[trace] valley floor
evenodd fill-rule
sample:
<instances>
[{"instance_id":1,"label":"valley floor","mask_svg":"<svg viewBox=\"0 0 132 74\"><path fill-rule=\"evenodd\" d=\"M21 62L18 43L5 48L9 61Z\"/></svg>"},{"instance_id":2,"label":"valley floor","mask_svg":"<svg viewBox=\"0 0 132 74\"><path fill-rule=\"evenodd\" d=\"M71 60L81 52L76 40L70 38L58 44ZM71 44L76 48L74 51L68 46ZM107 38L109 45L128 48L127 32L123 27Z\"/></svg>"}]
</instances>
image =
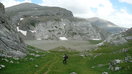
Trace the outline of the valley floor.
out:
<instances>
[{"instance_id":1,"label":"valley floor","mask_svg":"<svg viewBox=\"0 0 132 74\"><path fill-rule=\"evenodd\" d=\"M71 48L73 50L82 51L86 50L95 49L97 46L89 41L84 41L70 40L63 41L59 40L58 41L48 40L29 40L24 42L27 43L29 45L31 45L44 50L48 50L61 46L63 46L67 48ZM95 42L99 42L101 41L97 41Z\"/></svg>"}]
</instances>

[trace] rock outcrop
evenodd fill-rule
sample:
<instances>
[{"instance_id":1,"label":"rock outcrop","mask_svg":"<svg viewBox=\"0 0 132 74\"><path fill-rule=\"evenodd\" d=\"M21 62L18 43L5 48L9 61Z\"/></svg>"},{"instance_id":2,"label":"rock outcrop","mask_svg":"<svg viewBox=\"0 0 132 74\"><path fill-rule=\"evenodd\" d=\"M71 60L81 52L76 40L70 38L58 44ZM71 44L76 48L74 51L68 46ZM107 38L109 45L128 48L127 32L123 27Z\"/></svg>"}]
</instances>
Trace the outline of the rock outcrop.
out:
<instances>
[{"instance_id":1,"label":"rock outcrop","mask_svg":"<svg viewBox=\"0 0 132 74\"><path fill-rule=\"evenodd\" d=\"M10 23L12 23L8 17L5 13L4 5L1 3L0 4L0 56L9 57L22 57L26 55L25 52L26 52L25 47L25 45L22 39L22 38L19 37L18 33L15 28L15 26Z\"/></svg>"},{"instance_id":2,"label":"rock outcrop","mask_svg":"<svg viewBox=\"0 0 132 74\"><path fill-rule=\"evenodd\" d=\"M103 44L108 43L116 45L127 43L127 42L132 41L132 28L131 28L127 30L125 30L125 31L120 33L114 34L111 35L102 42L96 45L100 46L105 45Z\"/></svg>"},{"instance_id":3,"label":"rock outcrop","mask_svg":"<svg viewBox=\"0 0 132 74\"><path fill-rule=\"evenodd\" d=\"M75 18L72 13L72 12L66 9L58 7L52 7L40 6L35 4L29 3L22 3L24 4L17 5L12 7L6 8L6 14L10 16L12 18L13 24L17 24L17 30L23 34L24 35L20 35L24 38L22 39L33 40L31 39L40 40L60 40L62 37L66 39L64 40L103 40L105 39L112 33L120 32L122 29L119 28L119 27L108 21L103 20L98 18L85 19L79 18Z\"/></svg>"}]
</instances>

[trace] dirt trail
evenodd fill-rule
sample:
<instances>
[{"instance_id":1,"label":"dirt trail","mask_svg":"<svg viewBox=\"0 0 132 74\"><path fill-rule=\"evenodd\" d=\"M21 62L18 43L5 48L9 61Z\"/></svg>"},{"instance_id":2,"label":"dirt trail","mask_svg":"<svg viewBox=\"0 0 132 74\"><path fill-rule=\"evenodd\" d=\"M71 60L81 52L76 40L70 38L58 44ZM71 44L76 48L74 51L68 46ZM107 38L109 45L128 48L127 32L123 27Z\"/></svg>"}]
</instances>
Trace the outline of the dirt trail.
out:
<instances>
[{"instance_id":1,"label":"dirt trail","mask_svg":"<svg viewBox=\"0 0 132 74\"><path fill-rule=\"evenodd\" d=\"M48 74L51 70L55 63L57 63L59 60L59 58L57 58L56 54L54 59L56 60L52 62L54 63L52 63L50 64L47 71L45 72L44 73L44 74Z\"/></svg>"},{"instance_id":2,"label":"dirt trail","mask_svg":"<svg viewBox=\"0 0 132 74\"><path fill-rule=\"evenodd\" d=\"M53 60L47 61L46 65L45 63L42 67L41 66L39 70L34 73L34 74L38 74L44 71L46 71L42 74L48 74L51 70L55 63L56 63L60 60L59 59L56 55L55 53L54 58L50 58Z\"/></svg>"}]
</instances>

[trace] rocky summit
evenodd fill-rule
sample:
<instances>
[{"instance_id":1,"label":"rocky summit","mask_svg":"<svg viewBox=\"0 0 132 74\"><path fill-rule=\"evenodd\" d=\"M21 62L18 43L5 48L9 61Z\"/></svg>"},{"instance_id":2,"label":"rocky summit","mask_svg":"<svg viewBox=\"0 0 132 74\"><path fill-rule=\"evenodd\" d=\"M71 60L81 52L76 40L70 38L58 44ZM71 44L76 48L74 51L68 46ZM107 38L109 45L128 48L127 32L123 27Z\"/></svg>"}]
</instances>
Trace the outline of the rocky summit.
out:
<instances>
[{"instance_id":1,"label":"rocky summit","mask_svg":"<svg viewBox=\"0 0 132 74\"><path fill-rule=\"evenodd\" d=\"M107 38L110 34L117 33L123 30L121 28L110 22L105 20L103 20L99 18L93 18L87 19L77 18L73 16L72 12L66 9L58 7L52 7L42 6L31 3L24 3L22 4L21 4L7 8L6 9L6 14L11 18L13 22L11 23L16 24L17 28L17 30L23 39L28 40L103 40Z\"/></svg>"},{"instance_id":2,"label":"rocky summit","mask_svg":"<svg viewBox=\"0 0 132 74\"><path fill-rule=\"evenodd\" d=\"M13 26L11 21L7 15L5 13L5 9L3 4L1 2L0 5L0 56L7 57L24 57L26 55L25 52L26 54L25 45L22 39L19 35L19 34L15 28L15 26Z\"/></svg>"}]
</instances>

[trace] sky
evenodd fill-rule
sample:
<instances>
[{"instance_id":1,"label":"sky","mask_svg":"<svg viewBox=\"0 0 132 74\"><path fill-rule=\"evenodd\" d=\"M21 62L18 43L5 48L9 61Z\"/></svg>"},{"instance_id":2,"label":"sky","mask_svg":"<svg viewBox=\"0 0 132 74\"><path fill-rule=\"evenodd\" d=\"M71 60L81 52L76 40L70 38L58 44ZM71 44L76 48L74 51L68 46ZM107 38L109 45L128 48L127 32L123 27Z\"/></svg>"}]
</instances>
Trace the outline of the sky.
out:
<instances>
[{"instance_id":1,"label":"sky","mask_svg":"<svg viewBox=\"0 0 132 74\"><path fill-rule=\"evenodd\" d=\"M15 5L26 2L38 4L44 6L55 6L65 8L73 12L74 16L77 17L85 18L98 17L112 22L117 25L122 27L131 28L132 26L132 0L0 0L0 2L4 4L6 6L4 7L9 7Z\"/></svg>"}]
</instances>

